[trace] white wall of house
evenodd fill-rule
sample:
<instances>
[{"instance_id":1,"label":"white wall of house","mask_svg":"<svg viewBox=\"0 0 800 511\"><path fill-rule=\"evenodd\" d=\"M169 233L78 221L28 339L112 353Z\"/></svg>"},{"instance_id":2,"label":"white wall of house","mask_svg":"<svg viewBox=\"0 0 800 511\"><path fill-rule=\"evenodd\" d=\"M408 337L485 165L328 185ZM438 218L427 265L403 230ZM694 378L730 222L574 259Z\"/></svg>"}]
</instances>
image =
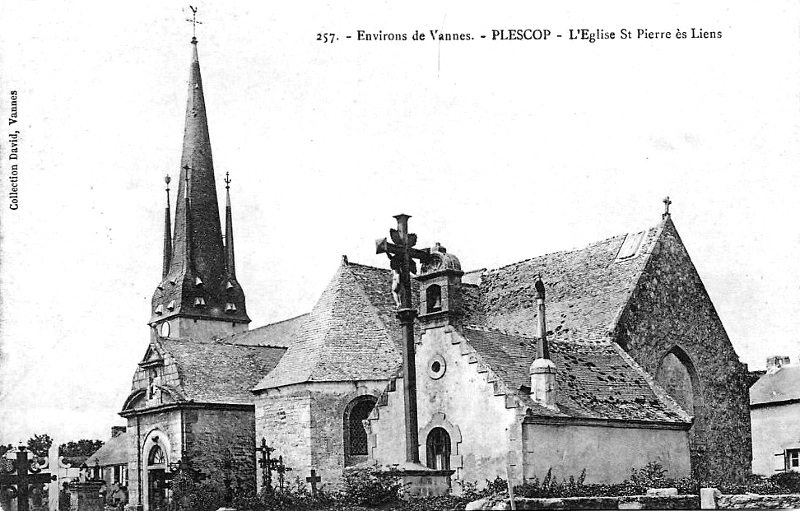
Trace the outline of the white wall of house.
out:
<instances>
[{"instance_id":1,"label":"white wall of house","mask_svg":"<svg viewBox=\"0 0 800 511\"><path fill-rule=\"evenodd\" d=\"M787 468L793 470L800 471L800 402L791 403L777 403L766 406L753 406L750 411L752 428L753 463L753 473L768 476Z\"/></svg>"}]
</instances>

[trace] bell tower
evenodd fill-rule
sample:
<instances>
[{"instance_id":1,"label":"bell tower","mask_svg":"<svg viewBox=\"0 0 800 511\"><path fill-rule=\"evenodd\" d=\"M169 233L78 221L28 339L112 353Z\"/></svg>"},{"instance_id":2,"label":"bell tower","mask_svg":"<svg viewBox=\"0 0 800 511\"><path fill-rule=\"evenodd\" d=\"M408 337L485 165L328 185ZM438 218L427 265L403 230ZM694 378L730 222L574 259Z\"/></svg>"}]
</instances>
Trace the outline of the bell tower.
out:
<instances>
[{"instance_id":1,"label":"bell tower","mask_svg":"<svg viewBox=\"0 0 800 511\"><path fill-rule=\"evenodd\" d=\"M456 256L447 252L446 248L437 243L430 250L430 256L422 265L421 273L416 277L420 284L419 317L420 325L424 328L428 328L450 324L458 326L462 315L461 278L464 273L461 269L460 262Z\"/></svg>"},{"instance_id":2,"label":"bell tower","mask_svg":"<svg viewBox=\"0 0 800 511\"><path fill-rule=\"evenodd\" d=\"M150 325L157 328L162 337L201 338L220 337L247 330L250 320L246 312L244 292L235 276L233 229L230 195L230 179L226 173L226 238L223 242L210 141L197 48L197 39L193 36L184 136L174 222L174 232L170 232L169 177L167 181L167 203L166 207L162 280L153 294Z\"/></svg>"}]
</instances>

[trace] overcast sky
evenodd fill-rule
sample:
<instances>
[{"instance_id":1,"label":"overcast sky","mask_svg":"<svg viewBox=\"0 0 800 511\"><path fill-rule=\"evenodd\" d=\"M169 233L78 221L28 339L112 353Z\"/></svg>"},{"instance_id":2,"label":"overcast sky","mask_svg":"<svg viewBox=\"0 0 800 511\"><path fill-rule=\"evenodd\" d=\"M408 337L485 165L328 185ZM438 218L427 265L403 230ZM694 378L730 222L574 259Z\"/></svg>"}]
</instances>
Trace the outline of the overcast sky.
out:
<instances>
[{"instance_id":1,"label":"overcast sky","mask_svg":"<svg viewBox=\"0 0 800 511\"><path fill-rule=\"evenodd\" d=\"M742 361L757 370L771 353L800 357L795 319L800 311L797 222L800 73L800 6L795 2L594 1L558 2L365 2L207 2L199 6L199 49L218 187L225 172L231 172L238 272L254 327L309 311L346 253L355 262L388 267L386 257L374 255L374 239L386 236L396 213L407 213L423 247L439 241L459 256L465 269L497 266L652 226L660 222L663 196L670 195L674 220ZM86 437L106 439L130 388L131 377L147 346L151 294L160 280L165 173L178 176L190 55L189 5L173 2L41 2L0 0L0 119L8 117L11 90L18 92L18 124L1 126L0 197L3 365L0 369L0 443L15 442L44 431L62 441ZM19 210L8 210L9 131L20 130L18 168ZM492 41L492 29L550 29L548 41ZM472 41L411 41L414 30L472 34ZM617 39L594 42L569 40L569 28L614 31ZM358 41L358 31L409 34L407 41ZM675 39L675 31L721 31L721 39ZM672 39L635 39L639 29L672 32ZM337 34L333 44L315 40L323 31ZM633 40L619 40L623 27L634 32Z\"/></svg>"}]
</instances>

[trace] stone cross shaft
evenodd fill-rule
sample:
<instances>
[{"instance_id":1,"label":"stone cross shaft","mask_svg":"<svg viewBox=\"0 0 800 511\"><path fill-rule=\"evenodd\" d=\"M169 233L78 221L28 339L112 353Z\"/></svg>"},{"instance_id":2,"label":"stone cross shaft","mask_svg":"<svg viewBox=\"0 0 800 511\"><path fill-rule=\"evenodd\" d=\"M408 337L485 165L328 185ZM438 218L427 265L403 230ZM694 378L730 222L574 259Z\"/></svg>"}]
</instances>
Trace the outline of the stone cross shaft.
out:
<instances>
[{"instance_id":1,"label":"stone cross shaft","mask_svg":"<svg viewBox=\"0 0 800 511\"><path fill-rule=\"evenodd\" d=\"M29 460L25 447L20 447L17 453L11 470L0 471L0 489L16 486L17 511L29 511L29 500L30 490L29 486L34 485L40 485L49 483L54 478L48 473L39 473L39 470L34 466L35 460Z\"/></svg>"},{"instance_id":2,"label":"stone cross shaft","mask_svg":"<svg viewBox=\"0 0 800 511\"><path fill-rule=\"evenodd\" d=\"M390 229L391 244L384 238L376 241L376 253L386 253L390 260L390 265L397 277L395 290L398 308L397 315L400 321L403 337L403 354L406 437L406 461L419 464L419 448L416 389L414 322L416 310L412 308L411 281L411 274L416 272L416 258L423 264L430 259L430 249L414 249L417 239L416 235L408 232L408 223L409 215L401 214L394 217L397 221L397 229Z\"/></svg>"}]
</instances>

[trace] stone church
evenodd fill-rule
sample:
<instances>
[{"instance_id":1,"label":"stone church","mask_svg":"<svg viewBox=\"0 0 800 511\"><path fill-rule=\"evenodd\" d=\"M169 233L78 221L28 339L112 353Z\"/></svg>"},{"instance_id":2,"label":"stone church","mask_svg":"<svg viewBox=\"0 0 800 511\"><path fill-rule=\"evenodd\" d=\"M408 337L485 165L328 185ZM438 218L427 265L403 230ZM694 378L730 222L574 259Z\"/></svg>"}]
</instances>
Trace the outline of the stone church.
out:
<instances>
[{"instance_id":1,"label":"stone church","mask_svg":"<svg viewBox=\"0 0 800 511\"><path fill-rule=\"evenodd\" d=\"M464 272L458 258L437 244L414 280L418 419L419 458L429 468L450 471L454 490L460 482L479 482L508 474L518 483L552 470L561 478L587 471L587 481L619 481L650 461L658 461L675 477L694 475L702 479L737 480L749 473L751 455L746 366L741 365L667 210L657 226L594 243L582 249L545 255L499 268ZM236 276L232 210L227 176L224 236L220 215L196 41L193 37L183 148L173 216L167 180L162 275L153 295L149 342L135 371L131 391L119 413L129 421L129 505L135 509L160 509L169 497L168 480L182 460L200 471L206 482L227 493L263 485L255 447L264 438L296 476L304 477L314 468L324 484L339 482L343 468L367 461L391 466L405 461L401 330L393 298L393 271L343 261L310 313L250 330L244 291Z\"/></svg>"}]
</instances>

